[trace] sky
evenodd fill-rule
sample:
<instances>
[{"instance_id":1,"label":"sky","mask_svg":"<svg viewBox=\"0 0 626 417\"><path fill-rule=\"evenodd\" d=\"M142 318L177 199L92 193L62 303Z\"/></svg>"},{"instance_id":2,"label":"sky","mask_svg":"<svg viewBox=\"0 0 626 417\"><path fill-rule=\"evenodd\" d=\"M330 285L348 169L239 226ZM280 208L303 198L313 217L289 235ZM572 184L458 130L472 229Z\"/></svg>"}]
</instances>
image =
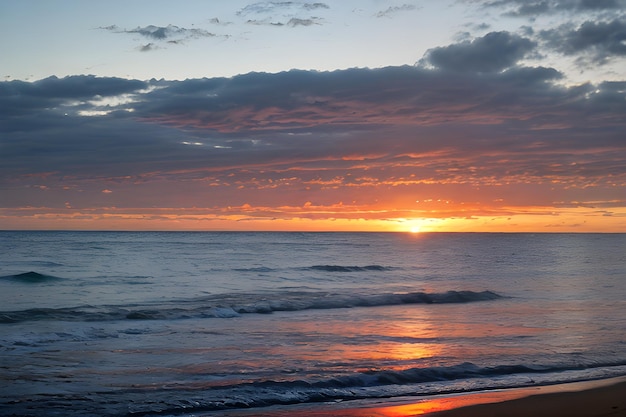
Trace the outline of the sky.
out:
<instances>
[{"instance_id":1,"label":"sky","mask_svg":"<svg viewBox=\"0 0 626 417\"><path fill-rule=\"evenodd\" d=\"M0 207L0 230L215 230L545 232L626 232L626 0L474 0L166 1L0 0Z\"/></svg>"}]
</instances>

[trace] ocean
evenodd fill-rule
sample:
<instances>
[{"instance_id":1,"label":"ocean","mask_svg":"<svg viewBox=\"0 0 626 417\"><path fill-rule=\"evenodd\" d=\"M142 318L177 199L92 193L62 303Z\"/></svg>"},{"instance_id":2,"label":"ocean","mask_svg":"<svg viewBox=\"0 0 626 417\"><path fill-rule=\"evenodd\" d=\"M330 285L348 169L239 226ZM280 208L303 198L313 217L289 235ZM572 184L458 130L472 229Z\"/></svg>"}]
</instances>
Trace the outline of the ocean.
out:
<instances>
[{"instance_id":1,"label":"ocean","mask_svg":"<svg viewBox=\"0 0 626 417\"><path fill-rule=\"evenodd\" d=\"M64 232L0 231L0 415L33 416L215 416L268 411L296 404L315 404L466 392L587 380L626 375L626 234L338 233L148 232Z\"/></svg>"}]
</instances>

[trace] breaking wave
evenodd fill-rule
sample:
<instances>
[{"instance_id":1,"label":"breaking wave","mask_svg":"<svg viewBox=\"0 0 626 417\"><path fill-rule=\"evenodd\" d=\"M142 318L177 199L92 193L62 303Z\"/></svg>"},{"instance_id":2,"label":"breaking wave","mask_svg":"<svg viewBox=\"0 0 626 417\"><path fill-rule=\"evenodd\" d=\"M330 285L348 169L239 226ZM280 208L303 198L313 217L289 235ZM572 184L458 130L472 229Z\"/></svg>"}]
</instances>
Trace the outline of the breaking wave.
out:
<instances>
[{"instance_id":1,"label":"breaking wave","mask_svg":"<svg viewBox=\"0 0 626 417\"><path fill-rule=\"evenodd\" d=\"M359 295L310 292L293 292L277 293L270 297L259 294L225 294L197 299L173 301L161 304L86 306L63 308L35 308L18 311L0 312L0 323L10 323L39 320L85 321L135 320L166 320L192 318L231 318L246 314L266 314L282 311L298 311L314 309L337 309L346 308L388 306L408 304L441 304L464 303L495 300L503 297L491 291L476 292L472 291L449 291L442 293L429 293L421 292L370 294Z\"/></svg>"},{"instance_id":2,"label":"breaking wave","mask_svg":"<svg viewBox=\"0 0 626 417\"><path fill-rule=\"evenodd\" d=\"M420 396L470 392L482 390L528 386L535 380L541 381L544 376L558 382L573 382L581 378L577 372L584 371L605 374L613 368L615 374L623 374L624 361L597 363L587 368L567 365L535 366L526 364L502 365L486 367L467 362L456 365L435 367L413 368L398 371L388 370L376 370L324 379L294 379L272 380L227 384L217 381L208 381L192 384L178 383L166 384L156 389L153 385L135 385L131 388L100 393L99 400L86 403L81 411L88 411L93 415L114 416L123 415L139 417L170 415L191 416L201 413L217 413L228 410L244 410L249 413L268 406L396 397L401 396ZM75 398L68 396L66 404L57 399L41 396L24 403L7 404L7 411L14 412L28 411L28 407L38 409L59 408L60 404L65 407L68 416L81 415L72 411Z\"/></svg>"}]
</instances>

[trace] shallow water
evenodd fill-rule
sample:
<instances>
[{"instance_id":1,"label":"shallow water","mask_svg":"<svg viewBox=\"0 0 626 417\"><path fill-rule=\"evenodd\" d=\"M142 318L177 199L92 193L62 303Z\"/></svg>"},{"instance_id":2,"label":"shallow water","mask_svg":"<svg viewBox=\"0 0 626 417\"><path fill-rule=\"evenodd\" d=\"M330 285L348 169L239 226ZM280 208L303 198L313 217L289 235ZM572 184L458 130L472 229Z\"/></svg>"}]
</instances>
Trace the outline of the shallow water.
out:
<instances>
[{"instance_id":1,"label":"shallow water","mask_svg":"<svg viewBox=\"0 0 626 417\"><path fill-rule=\"evenodd\" d=\"M479 390L626 375L626 280L626 234L447 234L303 233L0 232L0 414L59 415L189 415L272 405Z\"/></svg>"}]
</instances>

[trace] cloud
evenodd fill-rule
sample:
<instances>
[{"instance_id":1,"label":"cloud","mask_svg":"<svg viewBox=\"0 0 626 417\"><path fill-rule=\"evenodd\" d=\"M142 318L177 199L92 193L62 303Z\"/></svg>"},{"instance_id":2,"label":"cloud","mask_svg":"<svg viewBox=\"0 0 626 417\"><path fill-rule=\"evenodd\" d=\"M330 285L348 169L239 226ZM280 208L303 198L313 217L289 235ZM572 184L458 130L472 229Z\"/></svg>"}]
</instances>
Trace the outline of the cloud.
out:
<instances>
[{"instance_id":1,"label":"cloud","mask_svg":"<svg viewBox=\"0 0 626 417\"><path fill-rule=\"evenodd\" d=\"M624 6L626 4L622 1L618 0L581 0L578 4L578 8L585 10L585 9L598 10L609 10L618 9Z\"/></svg>"},{"instance_id":2,"label":"cloud","mask_svg":"<svg viewBox=\"0 0 626 417\"><path fill-rule=\"evenodd\" d=\"M477 72L484 73L497 72L513 66L535 48L536 44L529 39L505 32L491 32L482 37L443 47L434 48L428 51L422 63L429 64L442 70L460 72Z\"/></svg>"},{"instance_id":3,"label":"cloud","mask_svg":"<svg viewBox=\"0 0 626 417\"><path fill-rule=\"evenodd\" d=\"M389 130L403 132L395 146L408 154L430 150L443 144L426 139L416 142L400 139L409 132L444 132L463 125L468 132L499 132L493 139L500 143L503 132L527 135L542 146L551 146L560 141L553 137L567 137L570 148L575 145L585 148L580 129L602 129L603 134L594 139L594 146L615 146L612 135L624 127L623 115L626 110L624 83L607 83L566 88L553 84L561 74L548 68L513 68L487 77L473 73L451 73L408 66L377 69L354 69L330 72L292 71L276 74L253 73L234 77L177 81L128 82L126 86L117 85L121 80L84 77L82 84L72 77L17 84L18 89L0 102L22 118L15 118L3 112L3 134L7 138L4 144L17 153L33 144L43 152L55 148L64 150L40 165L47 170L66 170L61 161L70 170L74 163L86 167L78 156L93 149L92 168L106 169L111 160L145 162L160 160L161 166L243 166L277 160L293 152L321 160L363 152L376 155L386 154L384 143L368 142L372 138ZM75 110L101 109L86 99L99 95L113 95L121 92L134 93L133 112L122 112L129 104L108 105L109 113L91 117L80 117ZM450 138L447 145L468 150L464 141ZM50 82L66 85L55 95L48 91ZM36 108L33 97L41 97ZM1 83L0 88L7 90L7 83ZM494 141L484 146L497 146ZM83 84L83 92L75 86ZM125 148L133 152L118 152Z\"/></svg>"},{"instance_id":4,"label":"cloud","mask_svg":"<svg viewBox=\"0 0 626 417\"><path fill-rule=\"evenodd\" d=\"M144 208L165 207L177 215L237 217L376 218L423 216L459 216L517 212L505 206L527 207L561 201L611 201L626 189L624 134L626 127L626 81L566 86L555 83L561 75L553 69L514 66L498 73L452 72L437 68L405 66L374 69L351 69L326 72L295 70L276 74L253 73L227 78L209 78L178 81L139 81L89 77L50 78L33 83L0 82L0 109L0 135L3 160L0 169L3 209L33 215L34 210L19 207L47 206L50 213L67 213L66 203L71 200L72 212L87 215L105 212L140 218ZM103 111L87 118L77 111ZM160 215L167 215L167 210L149 209ZM129 100L117 100L120 95L130 95Z\"/></svg>"},{"instance_id":5,"label":"cloud","mask_svg":"<svg viewBox=\"0 0 626 417\"><path fill-rule=\"evenodd\" d=\"M323 129L333 126L340 130L361 126L368 129L389 125L435 125L453 122L466 123L501 122L523 117L527 124L534 120L539 128L556 112L559 118L563 116L563 101L576 101L584 107L586 94L596 97L591 86L567 89L550 84L561 77L556 70L545 68L513 68L499 74L492 74L488 77L473 73L459 73L452 75L447 72L407 66L378 69L355 69L331 72L293 71L277 74L252 73L227 79L211 79L174 83L165 88L152 92L139 106L134 116L150 121L180 128L190 127L227 133L301 130L313 127ZM581 108L574 106L569 110L581 116ZM568 124L578 119L568 119Z\"/></svg>"},{"instance_id":6,"label":"cloud","mask_svg":"<svg viewBox=\"0 0 626 417\"><path fill-rule=\"evenodd\" d=\"M236 15L242 17L248 17L246 23L257 25L284 26L290 27L318 25L323 23L324 19L318 16L311 16L310 11L318 10L331 9L327 4L318 2L314 3L286 1L287 2L258 2L247 5L238 11Z\"/></svg>"},{"instance_id":7,"label":"cloud","mask_svg":"<svg viewBox=\"0 0 626 417\"><path fill-rule=\"evenodd\" d=\"M78 107L81 103L88 107L87 100L136 93L148 87L148 82L111 77L99 77L82 75L59 78L54 76L33 82L25 82L16 80L0 83L0 110L4 115L13 117L18 116L29 117L40 116L44 113L48 114L52 112L63 115L70 105L74 108ZM19 123L18 119L10 119L4 121Z\"/></svg>"},{"instance_id":8,"label":"cloud","mask_svg":"<svg viewBox=\"0 0 626 417\"><path fill-rule=\"evenodd\" d=\"M141 45L138 49L142 52L147 52L151 51L155 49L159 49L160 48L153 43L147 43L149 44Z\"/></svg>"},{"instance_id":9,"label":"cloud","mask_svg":"<svg viewBox=\"0 0 626 417\"><path fill-rule=\"evenodd\" d=\"M162 27L151 25L144 27L140 27L130 30L122 30L121 33L136 33L145 37L156 40L177 39L185 39L207 37L212 37L216 36L215 34L202 29L192 28L194 29L183 28L173 25L169 25L165 27Z\"/></svg>"},{"instance_id":10,"label":"cloud","mask_svg":"<svg viewBox=\"0 0 626 417\"><path fill-rule=\"evenodd\" d=\"M375 16L379 18L384 17L390 17L398 13L417 10L418 8L417 6L410 4L404 4L400 6L390 6L386 9L376 13Z\"/></svg>"},{"instance_id":11,"label":"cloud","mask_svg":"<svg viewBox=\"0 0 626 417\"><path fill-rule=\"evenodd\" d=\"M617 19L609 22L601 22L587 21L575 29L569 25L564 25L556 29L542 31L539 35L550 47L566 55L579 55L592 59L599 64L603 64L612 58L626 56L626 20L621 20Z\"/></svg>"},{"instance_id":12,"label":"cloud","mask_svg":"<svg viewBox=\"0 0 626 417\"><path fill-rule=\"evenodd\" d=\"M208 22L209 23L213 25L224 26L228 26L233 24L233 22L225 21L223 21L216 17L209 19Z\"/></svg>"},{"instance_id":13,"label":"cloud","mask_svg":"<svg viewBox=\"0 0 626 417\"><path fill-rule=\"evenodd\" d=\"M89 218L207 220L368 218L459 217L547 213L564 210L611 210L613 219L626 215L622 196L626 194L624 132L626 128L626 83L616 71L611 82L596 81L575 85L555 68L526 66L541 53L605 62L624 58L623 1L472 1L500 13L540 19L543 30L523 26L518 33L495 31L429 50L418 65L321 71L292 70L279 73L248 73L232 77L145 81L87 76L52 77L34 82L0 81L0 184L1 216ZM327 4L295 1L250 3L229 19L235 22L300 28L304 32L324 23L330 9ZM131 29L111 25L101 30L134 40L138 50L150 51L213 36L209 31L173 26L141 26ZM416 10L410 3L395 2L398 6L371 8L360 17L391 17ZM499 24L491 22L470 27L480 35ZM216 30L227 23L206 18L203 24ZM571 23L553 28L549 26L565 16Z\"/></svg>"},{"instance_id":14,"label":"cloud","mask_svg":"<svg viewBox=\"0 0 626 417\"><path fill-rule=\"evenodd\" d=\"M305 19L295 18L291 18L285 22L275 21L270 18L265 19L261 20L249 20L245 23L256 25L283 26L293 27L302 26L307 26L318 25L322 23L322 19L315 17Z\"/></svg>"},{"instance_id":15,"label":"cloud","mask_svg":"<svg viewBox=\"0 0 626 417\"><path fill-rule=\"evenodd\" d=\"M289 26L293 27L300 26L310 26L315 24L319 24L320 19L318 18L313 17L313 18L304 19L296 18L292 18L288 21L286 25Z\"/></svg>"},{"instance_id":16,"label":"cloud","mask_svg":"<svg viewBox=\"0 0 626 417\"><path fill-rule=\"evenodd\" d=\"M322 9L327 9L331 8L327 4L319 2L312 3L302 2L287 1L283 2L258 2L250 4L241 9L237 13L238 16L246 16L252 14L266 14L279 12L308 11Z\"/></svg>"},{"instance_id":17,"label":"cloud","mask_svg":"<svg viewBox=\"0 0 626 417\"><path fill-rule=\"evenodd\" d=\"M487 8L499 8L505 10L504 14L509 16L534 18L542 15L566 12L575 13L605 12L622 10L626 5L626 0L494 0L480 1L476 1Z\"/></svg>"},{"instance_id":18,"label":"cloud","mask_svg":"<svg viewBox=\"0 0 626 417\"><path fill-rule=\"evenodd\" d=\"M53 76L33 82L25 82L17 80L1 83L0 84L3 99L12 95L17 95L42 99L60 100L67 99L79 99L97 96L109 96L132 92L142 89L147 87L147 83L143 81L126 79L114 77L98 77L91 75L78 75L61 78Z\"/></svg>"},{"instance_id":19,"label":"cloud","mask_svg":"<svg viewBox=\"0 0 626 417\"><path fill-rule=\"evenodd\" d=\"M214 33L198 28L185 28L169 24L168 26L160 26L150 25L143 27L137 27L133 29L125 29L121 28L116 25L112 25L98 28L99 29L106 30L114 33L131 34L137 34L152 41L147 44L140 45L137 49L142 52L148 52L157 49L161 49L163 44L175 45L184 44L185 41L203 38L211 38L221 36Z\"/></svg>"}]
</instances>

